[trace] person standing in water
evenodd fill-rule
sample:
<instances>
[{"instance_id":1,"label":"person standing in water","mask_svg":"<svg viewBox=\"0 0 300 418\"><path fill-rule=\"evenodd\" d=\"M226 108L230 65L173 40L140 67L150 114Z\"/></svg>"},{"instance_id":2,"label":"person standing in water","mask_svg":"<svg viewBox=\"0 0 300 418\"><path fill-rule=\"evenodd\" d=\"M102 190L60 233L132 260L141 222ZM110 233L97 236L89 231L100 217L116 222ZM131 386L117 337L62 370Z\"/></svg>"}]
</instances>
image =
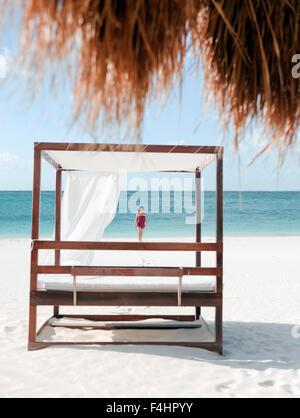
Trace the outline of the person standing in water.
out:
<instances>
[{"instance_id":1,"label":"person standing in water","mask_svg":"<svg viewBox=\"0 0 300 418\"><path fill-rule=\"evenodd\" d=\"M144 208L142 205L139 209L138 213L136 214L135 225L135 226L138 230L138 237L139 241L142 241L143 231L144 229L147 225L147 218L145 213L144 212Z\"/></svg>"}]
</instances>

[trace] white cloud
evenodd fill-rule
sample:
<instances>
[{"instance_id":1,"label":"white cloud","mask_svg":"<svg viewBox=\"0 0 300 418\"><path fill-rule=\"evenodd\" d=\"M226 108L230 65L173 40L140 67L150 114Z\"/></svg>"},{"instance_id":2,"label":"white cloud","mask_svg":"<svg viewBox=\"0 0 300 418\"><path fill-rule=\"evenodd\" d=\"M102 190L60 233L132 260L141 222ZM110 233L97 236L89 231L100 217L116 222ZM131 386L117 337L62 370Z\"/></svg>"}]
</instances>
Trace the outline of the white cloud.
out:
<instances>
[{"instance_id":1,"label":"white cloud","mask_svg":"<svg viewBox=\"0 0 300 418\"><path fill-rule=\"evenodd\" d=\"M14 154L7 152L3 152L5 153L0 153L0 171L4 171L12 169L26 169L30 167L31 165L31 161L27 160L26 160L15 154Z\"/></svg>"},{"instance_id":2,"label":"white cloud","mask_svg":"<svg viewBox=\"0 0 300 418\"><path fill-rule=\"evenodd\" d=\"M9 49L5 47L1 49L0 58L0 79L4 79L7 77L9 69L11 62L11 55L9 50L7 50Z\"/></svg>"},{"instance_id":3,"label":"white cloud","mask_svg":"<svg viewBox=\"0 0 300 418\"><path fill-rule=\"evenodd\" d=\"M8 68L7 61L4 55L0 54L0 78L2 79L6 78Z\"/></svg>"}]
</instances>

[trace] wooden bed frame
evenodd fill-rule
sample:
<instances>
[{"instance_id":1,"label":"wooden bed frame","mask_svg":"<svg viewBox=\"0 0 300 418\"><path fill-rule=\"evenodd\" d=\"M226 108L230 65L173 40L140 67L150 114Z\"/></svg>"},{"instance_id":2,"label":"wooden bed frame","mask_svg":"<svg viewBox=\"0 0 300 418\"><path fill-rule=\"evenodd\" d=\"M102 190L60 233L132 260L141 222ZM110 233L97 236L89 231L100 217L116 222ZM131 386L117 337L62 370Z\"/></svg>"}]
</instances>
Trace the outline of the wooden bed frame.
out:
<instances>
[{"instance_id":1,"label":"wooden bed frame","mask_svg":"<svg viewBox=\"0 0 300 418\"><path fill-rule=\"evenodd\" d=\"M88 345L111 344L177 345L202 348L222 354L223 347L222 326L223 296L223 147L191 146L97 144L67 143L45 143L35 142L34 147L34 161L31 246L30 299L28 349L35 350L54 345ZM195 174L196 184L196 243L150 242L85 242L61 241L61 215L62 171L67 171L51 158L47 152L52 150L67 151L101 151L130 152L188 153L211 154L216 154L216 243L205 243L201 242L201 171L197 170ZM195 307L195 315L63 315L70 318L82 318L94 321L136 321L152 318L172 319L179 321L190 321L199 319L201 314L201 307L215 307L215 341L211 342L105 342L39 342L37 337L53 317L59 317L59 306L74 306L74 296L72 292L43 290L37 290L38 274L69 274L75 276L85 275L92 276L165 276L182 277L182 275L207 275L216 277L216 292L181 292L180 297L180 306ZM60 266L60 250L76 250L173 251L195 251L195 267L178 268L174 267L113 267L109 266L93 267ZM178 294L173 292L78 292L76 296L76 306L178 306ZM55 240L51 241L39 240L41 176L41 162L42 158L52 165L56 171ZM37 331L37 306L53 306L53 316ZM55 265L51 266L38 265L38 254L39 250L55 250ZM216 253L216 267L212 268L201 267L201 251L212 251ZM88 327L98 329L99 325L92 326ZM69 326L69 328L81 326Z\"/></svg>"}]
</instances>

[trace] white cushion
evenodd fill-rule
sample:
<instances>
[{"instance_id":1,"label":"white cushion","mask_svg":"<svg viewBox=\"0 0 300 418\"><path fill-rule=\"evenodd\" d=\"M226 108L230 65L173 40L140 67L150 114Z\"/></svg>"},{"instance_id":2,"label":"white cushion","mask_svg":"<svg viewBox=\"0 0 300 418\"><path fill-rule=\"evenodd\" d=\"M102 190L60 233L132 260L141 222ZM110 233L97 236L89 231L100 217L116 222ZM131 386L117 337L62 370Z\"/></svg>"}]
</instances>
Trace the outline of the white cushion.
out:
<instances>
[{"instance_id":1,"label":"white cushion","mask_svg":"<svg viewBox=\"0 0 300 418\"><path fill-rule=\"evenodd\" d=\"M152 277L136 276L132 277L120 276L94 276L90 277L84 276L77 276L76 281L76 285L77 291L84 291L133 292L177 292L179 279L176 277ZM40 275L38 282L38 289L49 290L73 291L73 277L69 275ZM200 291L215 292L215 278L206 276L183 276L182 283L182 292L196 292Z\"/></svg>"}]
</instances>

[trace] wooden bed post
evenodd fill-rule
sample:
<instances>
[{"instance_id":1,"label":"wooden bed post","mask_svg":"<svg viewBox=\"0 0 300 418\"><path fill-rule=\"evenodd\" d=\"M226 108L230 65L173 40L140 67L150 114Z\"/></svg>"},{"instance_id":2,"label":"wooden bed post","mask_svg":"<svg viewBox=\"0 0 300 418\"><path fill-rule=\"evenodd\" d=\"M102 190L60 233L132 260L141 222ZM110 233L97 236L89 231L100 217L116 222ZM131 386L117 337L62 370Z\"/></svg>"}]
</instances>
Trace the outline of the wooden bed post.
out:
<instances>
[{"instance_id":1,"label":"wooden bed post","mask_svg":"<svg viewBox=\"0 0 300 418\"><path fill-rule=\"evenodd\" d=\"M201 242L201 172L200 170L196 170L195 177L195 200L196 222L196 242L199 243ZM195 263L196 267L201 267L201 252L196 252L196 261ZM201 314L201 307L197 306L195 312L195 319L197 320L200 318Z\"/></svg>"},{"instance_id":2,"label":"wooden bed post","mask_svg":"<svg viewBox=\"0 0 300 418\"><path fill-rule=\"evenodd\" d=\"M34 153L34 161L33 184L32 207L32 222L31 239L34 240L39 238L40 210L40 202L41 180L41 151L35 146ZM31 252L31 260L30 283L30 298L29 321L28 349L33 349L36 338L37 316L37 307L32 303L31 296L31 292L37 290L37 274L35 269L38 262L38 250L32 247Z\"/></svg>"},{"instance_id":3,"label":"wooden bed post","mask_svg":"<svg viewBox=\"0 0 300 418\"><path fill-rule=\"evenodd\" d=\"M62 170L57 168L56 173L56 181L55 202L55 241L60 241L61 239L61 202L62 180ZM55 266L59 266L60 264L60 250L55 250ZM54 306L54 315L57 316L59 315L59 306Z\"/></svg>"},{"instance_id":4,"label":"wooden bed post","mask_svg":"<svg viewBox=\"0 0 300 418\"><path fill-rule=\"evenodd\" d=\"M218 153L216 163L216 239L217 243L223 244L223 155ZM216 307L215 322L215 329L216 341L219 346L219 351L221 355L223 351L223 332L222 328L223 312L223 301L220 306ZM223 296L223 248L222 251L217 251L216 256L216 266L222 269L221 274L216 277L217 293ZM222 296L221 301L224 300Z\"/></svg>"}]
</instances>

